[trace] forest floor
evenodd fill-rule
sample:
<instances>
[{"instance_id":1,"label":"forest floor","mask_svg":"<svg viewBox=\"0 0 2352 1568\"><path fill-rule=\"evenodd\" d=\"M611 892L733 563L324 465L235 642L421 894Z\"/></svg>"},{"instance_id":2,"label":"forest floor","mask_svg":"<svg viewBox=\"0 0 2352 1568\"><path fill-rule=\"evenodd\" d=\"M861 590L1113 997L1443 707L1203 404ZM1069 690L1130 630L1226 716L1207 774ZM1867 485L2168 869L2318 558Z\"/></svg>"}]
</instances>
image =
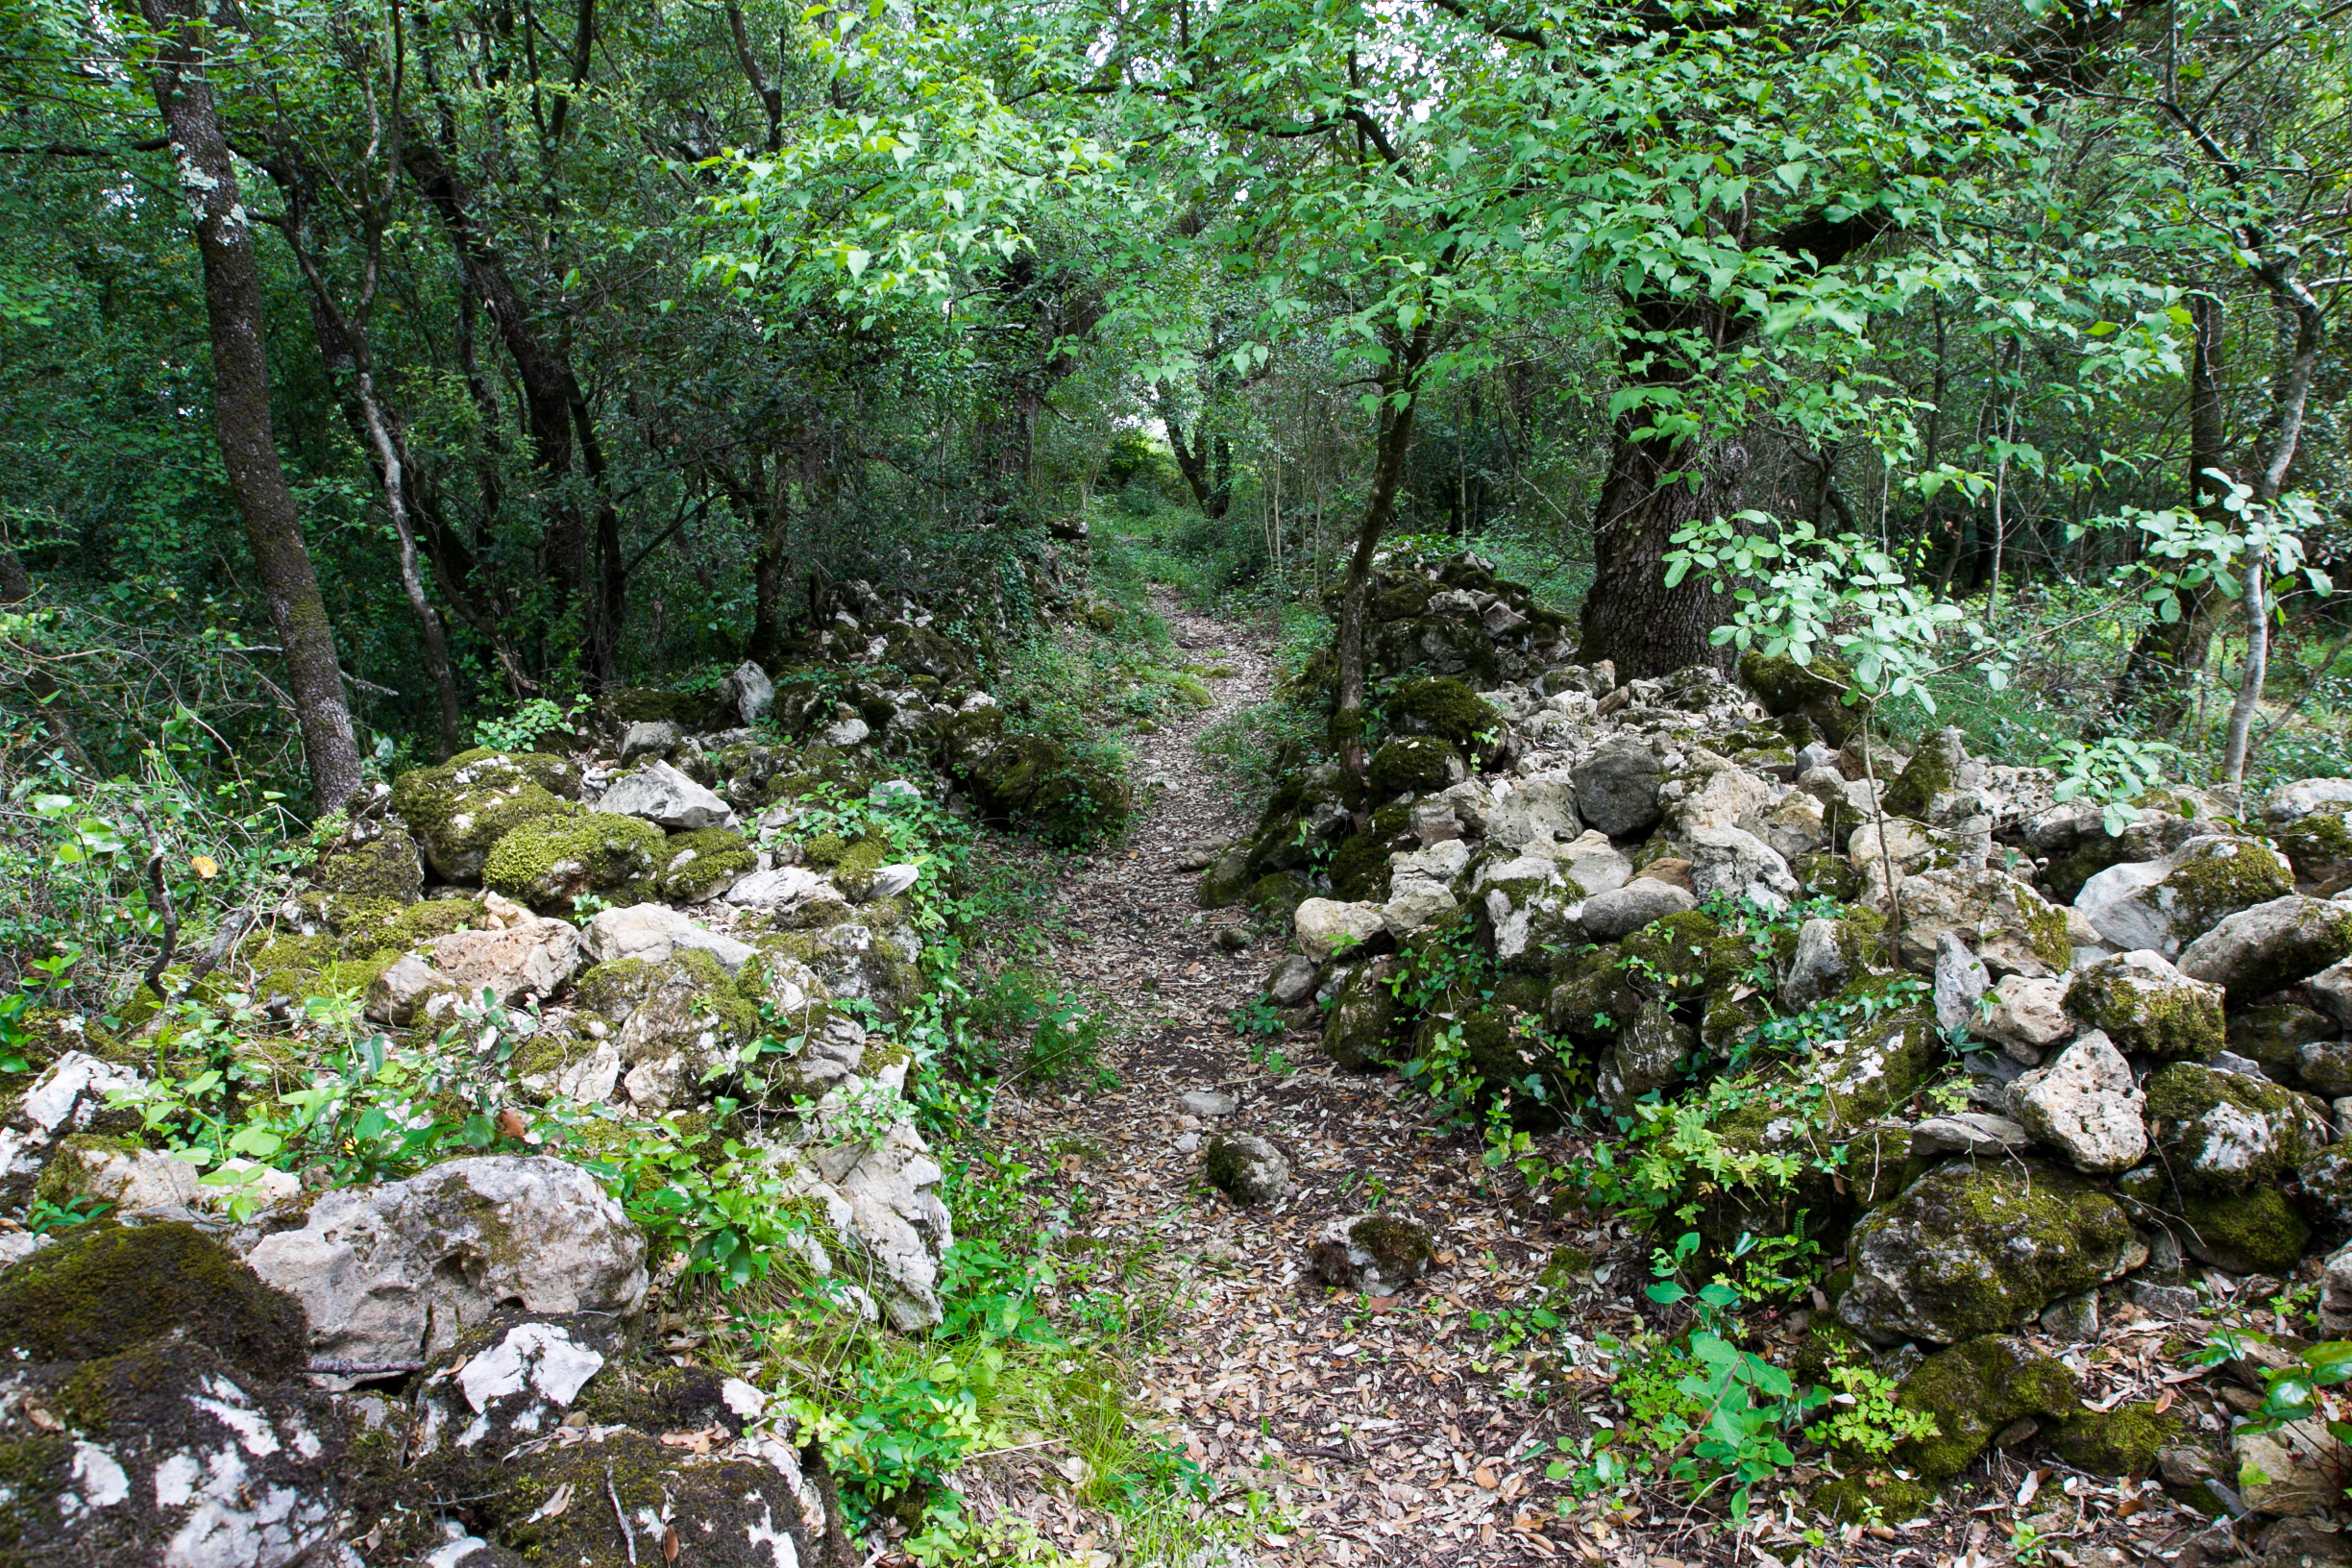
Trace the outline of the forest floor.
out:
<instances>
[{"instance_id":1,"label":"forest floor","mask_svg":"<svg viewBox=\"0 0 2352 1568\"><path fill-rule=\"evenodd\" d=\"M1617 1221L1574 1213L1559 1219L1483 1168L1477 1139L1444 1130L1433 1103L1396 1075L1347 1073L1324 1056L1312 1032L1247 1037L1229 1016L1257 1002L1288 943L1239 908L1202 912L1196 898L1200 841L1232 839L1254 826L1254 801L1195 742L1217 720L1270 697L1271 659L1257 634L1160 601L1186 661L1232 668L1213 687L1217 702L1138 739L1136 824L1118 846L1066 862L1041 934L1045 967L1115 1017L1102 1059L1115 1087L999 1095L989 1138L1049 1160L1071 1228L1060 1250L1138 1272L1164 1316L1128 1374L1130 1401L1213 1479L1235 1561L1272 1564L1606 1564L1610 1568L1679 1568L1752 1562L1971 1564L2065 1559L2012 1556L2009 1511L2024 1516L2041 1482L2033 1463L1997 1455L1978 1486L1951 1488L1940 1516L1909 1526L1802 1534L1810 1520L1775 1500L1737 1536L1710 1511L1560 1506L1568 1488L1545 1477L1558 1438L1588 1435L1607 1377L1582 1365L1596 1337L1640 1330L1653 1242ZM1326 1221L1375 1208L1420 1218L1437 1237L1437 1269L1398 1297L1371 1300L1324 1286L1307 1268L1308 1243ZM1021 1515L1081 1561L1124 1560L1105 1523L1067 1504L1069 1473L1049 1448L975 1465L963 1482L984 1515ZM1239 1207L1205 1183L1201 1150L1215 1134L1267 1137L1291 1159L1297 1191L1268 1207ZM1596 1264L1573 1290L1548 1292L1537 1283L1554 1247L1578 1247ZM1232 1096L1230 1113L1208 1115L1183 1102L1198 1090ZM1529 1313L1542 1305L1563 1321L1542 1343ZM2078 1551L2109 1532L2078 1530L2068 1543ZM2140 1528L2171 1511L2155 1493Z\"/></svg>"}]
</instances>

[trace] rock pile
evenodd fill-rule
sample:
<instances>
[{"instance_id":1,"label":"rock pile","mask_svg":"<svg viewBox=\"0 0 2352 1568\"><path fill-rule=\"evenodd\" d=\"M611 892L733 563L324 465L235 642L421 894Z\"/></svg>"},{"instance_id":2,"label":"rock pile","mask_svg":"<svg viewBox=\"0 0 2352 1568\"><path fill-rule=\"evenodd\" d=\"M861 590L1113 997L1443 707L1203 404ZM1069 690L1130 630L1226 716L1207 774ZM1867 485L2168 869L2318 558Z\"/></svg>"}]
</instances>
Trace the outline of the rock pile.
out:
<instances>
[{"instance_id":1,"label":"rock pile","mask_svg":"<svg viewBox=\"0 0 2352 1568\"><path fill-rule=\"evenodd\" d=\"M1365 783L1330 765L1300 770L1270 800L1259 828L1204 873L1203 903L1249 902L1291 919L1299 949L1272 976L1268 994L1351 1069L1445 1056L1529 1126L1556 1126L1584 1091L1625 1129L1713 1086L1710 1178L1682 1191L1711 1245L1800 1225L1844 1256L1824 1327L1915 1370L1903 1402L1946 1411L1957 1379L1995 1409L2041 1418L2059 1449L2143 1472L2192 1437L2151 1409L2079 1410L2068 1373L2003 1337L2047 1314L2071 1322L2095 1296L2175 1305L2192 1262L2236 1276L2308 1275L2352 1329L2352 1171L2340 1149L2352 1093L2352 784L2314 779L2277 789L2252 810L2190 788L2152 791L2113 832L2095 805L2061 800L2047 771L1987 764L1948 729L1907 750L1859 732L1829 666L1747 656L1734 679L1704 666L1620 685L1608 665L1579 665L1556 639L1476 655L1448 638L1384 638L1429 660L1390 659ZM1991 1430L1899 1455L1913 1503L1977 1455ZM1415 575L1388 625L1411 625L1452 576L1477 577L1480 562ZM1966 1093L1966 1111L1923 1095L1939 1080Z\"/></svg>"}]
</instances>

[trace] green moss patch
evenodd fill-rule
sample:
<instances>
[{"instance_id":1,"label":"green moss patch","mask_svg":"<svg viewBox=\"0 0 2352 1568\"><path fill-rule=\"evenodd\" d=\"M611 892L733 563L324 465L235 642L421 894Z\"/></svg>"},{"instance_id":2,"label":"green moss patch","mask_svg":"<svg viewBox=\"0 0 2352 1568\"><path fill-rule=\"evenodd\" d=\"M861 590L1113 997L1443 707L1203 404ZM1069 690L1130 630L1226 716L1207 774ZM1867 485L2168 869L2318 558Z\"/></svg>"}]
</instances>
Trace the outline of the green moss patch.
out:
<instances>
[{"instance_id":1,"label":"green moss patch","mask_svg":"<svg viewBox=\"0 0 2352 1568\"><path fill-rule=\"evenodd\" d=\"M174 1333L210 1348L234 1364L273 1381L289 1376L306 1360L306 1328L300 1304L263 1285L242 1262L189 1224L166 1223L130 1229L108 1225L61 1242L0 1273L0 1344L32 1361L90 1361Z\"/></svg>"},{"instance_id":2,"label":"green moss patch","mask_svg":"<svg viewBox=\"0 0 2352 1568\"><path fill-rule=\"evenodd\" d=\"M1406 736L1388 741L1375 752L1369 768L1368 786L1373 798L1384 800L1401 796L1438 792L1464 775L1466 771L1458 749L1449 742L1433 736Z\"/></svg>"},{"instance_id":3,"label":"green moss patch","mask_svg":"<svg viewBox=\"0 0 2352 1568\"><path fill-rule=\"evenodd\" d=\"M482 870L486 886L543 913L571 913L578 896L592 894L619 903L636 903L649 887L667 842L660 828L634 818L610 813L593 812L529 821L500 839L490 851Z\"/></svg>"},{"instance_id":4,"label":"green moss patch","mask_svg":"<svg viewBox=\"0 0 2352 1568\"><path fill-rule=\"evenodd\" d=\"M1392 727L1407 734L1433 736L1467 751L1477 735L1493 730L1502 723L1502 716L1459 679L1435 677L1405 682L1392 693L1384 705Z\"/></svg>"},{"instance_id":5,"label":"green moss patch","mask_svg":"<svg viewBox=\"0 0 2352 1568\"><path fill-rule=\"evenodd\" d=\"M2184 1429L2179 1415L2160 1411L2153 1401L2125 1404L2106 1411L2080 1409L2066 1416L2049 1437L2050 1450L2066 1463L2094 1474L2114 1477L2147 1475L2154 1467L2157 1452L2179 1442Z\"/></svg>"},{"instance_id":6,"label":"green moss patch","mask_svg":"<svg viewBox=\"0 0 2352 1568\"><path fill-rule=\"evenodd\" d=\"M662 899L674 903L698 903L731 886L739 877L758 869L757 852L741 833L729 828L715 827L671 834L664 845L654 879L655 891Z\"/></svg>"},{"instance_id":7,"label":"green moss patch","mask_svg":"<svg viewBox=\"0 0 2352 1568\"><path fill-rule=\"evenodd\" d=\"M2063 1417L2079 1409L2079 1394L2072 1374L2061 1363L2009 1335L1985 1335L1930 1356L1902 1383L1896 1399L1902 1407L1931 1415L1938 1427L1937 1435L1905 1441L1896 1452L1898 1464L1934 1482L1950 1479L1972 1462L2003 1428L2021 1417Z\"/></svg>"}]
</instances>

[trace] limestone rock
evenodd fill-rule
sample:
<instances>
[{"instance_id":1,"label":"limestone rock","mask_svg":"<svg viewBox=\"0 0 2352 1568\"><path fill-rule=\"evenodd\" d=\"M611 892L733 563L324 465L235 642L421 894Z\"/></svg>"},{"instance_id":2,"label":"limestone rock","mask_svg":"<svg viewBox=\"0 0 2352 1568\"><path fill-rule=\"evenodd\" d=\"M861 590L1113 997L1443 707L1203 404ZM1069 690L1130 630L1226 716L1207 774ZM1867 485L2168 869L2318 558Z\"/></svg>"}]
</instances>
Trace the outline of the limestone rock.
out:
<instances>
[{"instance_id":1,"label":"limestone rock","mask_svg":"<svg viewBox=\"0 0 2352 1568\"><path fill-rule=\"evenodd\" d=\"M1977 1003L1991 990L1992 978L1982 963L1953 932L1940 933L1933 975L1933 1002L1939 1027L1953 1036L1977 1022Z\"/></svg>"},{"instance_id":2,"label":"limestone rock","mask_svg":"<svg viewBox=\"0 0 2352 1568\"><path fill-rule=\"evenodd\" d=\"M1343 1216L1328 1223L1317 1233L1309 1249L1309 1268L1328 1286L1373 1295L1391 1295L1426 1273L1433 1261L1434 1242L1428 1229L1415 1220L1395 1214L1370 1213Z\"/></svg>"},{"instance_id":3,"label":"limestone rock","mask_svg":"<svg viewBox=\"0 0 2352 1568\"><path fill-rule=\"evenodd\" d=\"M667 758L675 752L683 742L683 735L676 723L667 720L641 720L630 723L624 731L619 747L620 758L625 765L646 756Z\"/></svg>"},{"instance_id":4,"label":"limestone rock","mask_svg":"<svg viewBox=\"0 0 2352 1568\"><path fill-rule=\"evenodd\" d=\"M2222 987L2232 1004L2242 1005L2319 972L2352 954L2352 906L2291 894L2230 915L2184 949L2177 963L2183 974Z\"/></svg>"},{"instance_id":5,"label":"limestone rock","mask_svg":"<svg viewBox=\"0 0 2352 1568\"><path fill-rule=\"evenodd\" d=\"M508 928L453 932L430 943L433 967L441 976L468 999L478 1000L483 989L493 992L502 1003L513 1004L529 995L548 997L561 990L581 967L582 947L578 930L560 919L526 918Z\"/></svg>"},{"instance_id":6,"label":"limestone rock","mask_svg":"<svg viewBox=\"0 0 2352 1568\"><path fill-rule=\"evenodd\" d=\"M1591 826L1615 840L1645 831L1660 820L1659 790L1664 774L1655 757L1641 744L1629 740L1607 741L1579 764L1575 771L1576 803L1580 818Z\"/></svg>"},{"instance_id":7,"label":"limestone rock","mask_svg":"<svg viewBox=\"0 0 2352 1568\"><path fill-rule=\"evenodd\" d=\"M1597 894L1583 901L1580 918L1587 935L1598 943L1615 942L1661 918L1697 908L1697 899L1685 890L1655 878L1638 877L1612 891Z\"/></svg>"},{"instance_id":8,"label":"limestone rock","mask_svg":"<svg viewBox=\"0 0 2352 1568\"><path fill-rule=\"evenodd\" d=\"M1385 1063L1397 1049L1396 1034L1400 1007L1389 985L1396 971L1395 959L1380 957L1351 970L1339 988L1326 1022L1321 1043L1326 1054L1344 1069L1360 1070Z\"/></svg>"},{"instance_id":9,"label":"limestone rock","mask_svg":"<svg viewBox=\"0 0 2352 1568\"><path fill-rule=\"evenodd\" d=\"M1718 893L1734 897L1744 896L1766 907L1783 907L1801 892L1784 859L1772 847L1749 832L1736 827L1703 827L1691 832L1690 861L1693 889L1702 900Z\"/></svg>"},{"instance_id":10,"label":"limestone rock","mask_svg":"<svg viewBox=\"0 0 2352 1568\"><path fill-rule=\"evenodd\" d=\"M94 1116L107 1109L111 1093L137 1090L146 1080L135 1068L118 1066L79 1050L68 1050L60 1056L36 1079L0 1130L0 1174L33 1175L38 1168L37 1159L58 1140L86 1130Z\"/></svg>"},{"instance_id":11,"label":"limestone rock","mask_svg":"<svg viewBox=\"0 0 2352 1568\"><path fill-rule=\"evenodd\" d=\"M573 910L584 894L636 903L660 867L667 842L660 828L639 819L596 810L566 817L538 818L523 823L502 837L483 861L483 885L542 913Z\"/></svg>"},{"instance_id":12,"label":"limestone rock","mask_svg":"<svg viewBox=\"0 0 2352 1568\"><path fill-rule=\"evenodd\" d=\"M2006 1161L1939 1166L1856 1224L1848 1250L1854 1282L1838 1305L1839 1321L1876 1344L1911 1338L1948 1345L2005 1328L2038 1312L2051 1301L2093 1287L2121 1272L2132 1237L2130 1223L2113 1199L2054 1167Z\"/></svg>"},{"instance_id":13,"label":"limestone rock","mask_svg":"<svg viewBox=\"0 0 2352 1568\"><path fill-rule=\"evenodd\" d=\"M1311 897L1302 902L1293 913L1294 927L1302 952L1314 963L1326 962L1340 953L1362 944L1387 928L1381 907L1365 902L1346 902Z\"/></svg>"},{"instance_id":14,"label":"limestone rock","mask_svg":"<svg viewBox=\"0 0 2352 1568\"><path fill-rule=\"evenodd\" d=\"M2210 835L2193 838L2159 861L2119 863L2088 878L2073 901L2105 940L2125 950L2152 949L2170 959L2227 917L2292 892L2291 869L2276 851L2248 840Z\"/></svg>"},{"instance_id":15,"label":"limestone rock","mask_svg":"<svg viewBox=\"0 0 2352 1568\"><path fill-rule=\"evenodd\" d=\"M2293 1091L2274 1084L2189 1063L2176 1063L2149 1076L2144 1083L2147 1117L2154 1130L2155 1143L2175 1184L2185 1191L2223 1194L2279 1183L2320 1143L2313 1124L2316 1116Z\"/></svg>"},{"instance_id":16,"label":"limestone rock","mask_svg":"<svg viewBox=\"0 0 2352 1568\"><path fill-rule=\"evenodd\" d=\"M2031 888L2004 872L1989 869L1929 870L1901 882L1902 926L1898 945L1904 966L1918 973L1932 973L1939 938L1948 930L1971 942L1985 964L1996 971L2040 976L2069 968L2072 955L2065 916Z\"/></svg>"},{"instance_id":17,"label":"limestone rock","mask_svg":"<svg viewBox=\"0 0 2352 1568\"><path fill-rule=\"evenodd\" d=\"M1859 968L1847 923L1833 919L1816 917L1801 922L1781 990L1782 998L1802 1007L1833 995L1851 980Z\"/></svg>"},{"instance_id":18,"label":"limestone rock","mask_svg":"<svg viewBox=\"0 0 2352 1568\"><path fill-rule=\"evenodd\" d=\"M2000 1045L2006 1055L2028 1066L2038 1065L2046 1051L2074 1036L2077 1024L2066 1015L2064 1004L2070 981L2065 976L2034 977L2013 974L2001 977L1995 988L1993 1004L1975 1032Z\"/></svg>"},{"instance_id":19,"label":"limestone rock","mask_svg":"<svg viewBox=\"0 0 2352 1568\"><path fill-rule=\"evenodd\" d=\"M1604 1102L1619 1116L1629 1116L1643 1094L1678 1082L1698 1041L1696 1032L1659 1002L1645 1002L1617 1041L1603 1056L1596 1088Z\"/></svg>"},{"instance_id":20,"label":"limestone rock","mask_svg":"<svg viewBox=\"0 0 2352 1568\"><path fill-rule=\"evenodd\" d=\"M516 826L536 819L572 813L580 789L578 774L570 764L552 755L476 749L459 754L444 765L403 772L393 785L392 807L414 836L434 877L459 886L478 883L491 847Z\"/></svg>"},{"instance_id":21,"label":"limestone rock","mask_svg":"<svg viewBox=\"0 0 2352 1568\"><path fill-rule=\"evenodd\" d=\"M2023 1149L2032 1141L2025 1128L2016 1120L1981 1112L1965 1112L1947 1116L1928 1117L1912 1128L1911 1151L1923 1158L1946 1155L1998 1156Z\"/></svg>"},{"instance_id":22,"label":"limestone rock","mask_svg":"<svg viewBox=\"0 0 2352 1568\"><path fill-rule=\"evenodd\" d=\"M1289 1162L1272 1142L1252 1133L1213 1138L1206 1150L1203 1170L1210 1184L1243 1205L1273 1203L1294 1190Z\"/></svg>"},{"instance_id":23,"label":"limestone rock","mask_svg":"<svg viewBox=\"0 0 2352 1568\"><path fill-rule=\"evenodd\" d=\"M319 1357L374 1363L410 1360L452 1344L461 1331L514 1304L532 1311L635 1313L648 1286L645 1237L587 1171L551 1156L486 1156L450 1162L401 1182L327 1191L312 1204L303 1228L261 1237L245 1260L257 1277L300 1302L307 1318L311 1351Z\"/></svg>"},{"instance_id":24,"label":"limestone rock","mask_svg":"<svg viewBox=\"0 0 2352 1568\"><path fill-rule=\"evenodd\" d=\"M2241 1430L2231 1436L2231 1455L2236 1466L2236 1489L2250 1512L2276 1516L2306 1517L2322 1513L2342 1500L2341 1475L2352 1462L2352 1455L2331 1434L2324 1420L2315 1416L2264 1433Z\"/></svg>"},{"instance_id":25,"label":"limestone rock","mask_svg":"<svg viewBox=\"0 0 2352 1568\"><path fill-rule=\"evenodd\" d=\"M2129 1064L2105 1035L2094 1031L2067 1046L2049 1066L2023 1073L2010 1088L2010 1101L2017 1117L2035 1139L2058 1151L2076 1170L2100 1174L2119 1173L2138 1164L2147 1152L2148 1139L2143 1116L2146 1097L2134 1081Z\"/></svg>"},{"instance_id":26,"label":"limestone rock","mask_svg":"<svg viewBox=\"0 0 2352 1568\"><path fill-rule=\"evenodd\" d=\"M1279 963L1267 981L1266 995L1275 1006L1285 1008L1302 1006L1313 997L1319 968L1314 960L1299 955L1289 955Z\"/></svg>"},{"instance_id":27,"label":"limestone rock","mask_svg":"<svg viewBox=\"0 0 2352 1568\"><path fill-rule=\"evenodd\" d=\"M2103 959L2077 972L2066 995L2066 1010L2091 1026L2105 1032L2120 1049L2167 1060L2210 1060L2225 1041L2221 988L2187 976L2156 950L2141 949Z\"/></svg>"},{"instance_id":28,"label":"limestone rock","mask_svg":"<svg viewBox=\"0 0 2352 1568\"><path fill-rule=\"evenodd\" d=\"M745 660L722 681L717 694L716 706L736 723L746 727L756 725L772 704L775 690L765 671L754 661Z\"/></svg>"},{"instance_id":29,"label":"limestone rock","mask_svg":"<svg viewBox=\"0 0 2352 1568\"><path fill-rule=\"evenodd\" d=\"M723 800L668 763L658 759L612 783L596 804L597 811L637 818L674 832L735 825L735 812Z\"/></svg>"},{"instance_id":30,"label":"limestone rock","mask_svg":"<svg viewBox=\"0 0 2352 1568\"><path fill-rule=\"evenodd\" d=\"M451 1018L463 995L448 977L412 953L397 959L370 980L364 1004L364 1015L372 1020L398 1028L415 1027L422 1021Z\"/></svg>"},{"instance_id":31,"label":"limestone rock","mask_svg":"<svg viewBox=\"0 0 2352 1568\"><path fill-rule=\"evenodd\" d=\"M2352 807L2352 779L2339 778L2305 779L2279 786L2266 796L2261 808L2265 822L2274 829L2288 826L2320 811Z\"/></svg>"},{"instance_id":32,"label":"limestone rock","mask_svg":"<svg viewBox=\"0 0 2352 1568\"><path fill-rule=\"evenodd\" d=\"M1559 872L1571 880L1585 897L1595 895L1623 887L1633 874L1632 862L1611 845L1605 834L1589 829L1564 845L1552 845L1533 840L1528 847L1530 852L1546 854L1553 859Z\"/></svg>"},{"instance_id":33,"label":"limestone rock","mask_svg":"<svg viewBox=\"0 0 2352 1568\"><path fill-rule=\"evenodd\" d=\"M706 929L683 914L664 904L648 903L599 912L582 930L582 946L589 961L599 964L632 958L659 965L679 949L708 951L730 975L739 972L756 950L748 944L724 934Z\"/></svg>"},{"instance_id":34,"label":"limestone rock","mask_svg":"<svg viewBox=\"0 0 2352 1568\"><path fill-rule=\"evenodd\" d=\"M908 1121L895 1121L879 1137L845 1129L829 1147L821 1141L836 1107L845 1105L837 1095L819 1107L819 1142L796 1152L799 1189L824 1203L835 1231L873 1266L872 1281L884 1311L898 1330L911 1333L940 1323L943 1311L937 1289L942 1261L953 1242L952 1220L938 1191L944 1175L918 1132Z\"/></svg>"},{"instance_id":35,"label":"limestone rock","mask_svg":"<svg viewBox=\"0 0 2352 1568\"><path fill-rule=\"evenodd\" d=\"M2340 961L2306 981L2305 989L2314 1005L2340 1026L2352 1026L2352 962Z\"/></svg>"},{"instance_id":36,"label":"limestone rock","mask_svg":"<svg viewBox=\"0 0 2352 1568\"><path fill-rule=\"evenodd\" d=\"M1518 781L1488 817L1485 835L1492 843L1515 850L1540 839L1565 844L1579 839L1583 830L1579 819L1571 778L1566 771L1557 770L1536 773Z\"/></svg>"}]
</instances>

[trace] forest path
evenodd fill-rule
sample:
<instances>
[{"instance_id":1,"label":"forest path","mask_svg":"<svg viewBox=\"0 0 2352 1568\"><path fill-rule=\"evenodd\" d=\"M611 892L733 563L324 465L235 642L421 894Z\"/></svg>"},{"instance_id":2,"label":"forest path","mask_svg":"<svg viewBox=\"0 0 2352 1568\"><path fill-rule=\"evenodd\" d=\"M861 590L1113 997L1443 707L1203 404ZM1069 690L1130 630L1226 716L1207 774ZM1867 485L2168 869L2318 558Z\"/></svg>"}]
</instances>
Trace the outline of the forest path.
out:
<instances>
[{"instance_id":1,"label":"forest path","mask_svg":"<svg viewBox=\"0 0 2352 1568\"><path fill-rule=\"evenodd\" d=\"M1636 1550L1621 1535L1581 1536L1556 1515L1557 1485L1543 1479L1562 1415L1581 1426L1574 1400L1529 1398L1518 1355L1498 1355L1475 1313L1524 1312L1541 1300L1535 1280L1557 1243L1622 1255L1578 1306L1581 1332L1629 1327L1638 1270L1624 1241L1518 1213L1482 1175L1477 1144L1438 1129L1429 1102L1395 1076L1344 1073L1304 1030L1265 1042L1237 1033L1228 1011L1254 1003L1287 948L1283 932L1254 929L1247 909L1201 912L1185 846L1250 830L1246 792L1195 743L1211 724L1271 695L1271 659L1262 633L1159 602L1188 662L1234 672L1210 682L1217 702L1139 740L1136 822L1124 844L1070 864L1046 928L1046 959L1057 979L1109 1005L1117 1021L1105 1056L1117 1087L1075 1094L1004 1092L992 1121L1006 1141L1049 1154L1071 1201L1071 1235L1150 1269L1168 1314L1138 1374L1139 1399L1220 1483L1219 1507L1240 1515L1252 1488L1279 1505L1250 1531L1249 1556L1261 1564L1504 1564L1550 1561L1679 1566L1666 1529ZM1308 1242L1327 1220L1373 1207L1415 1216L1436 1233L1440 1268L1386 1303L1328 1289L1306 1272ZM1265 1136L1289 1157L1299 1190L1276 1205L1243 1209L1205 1184L1200 1149L1218 1132ZM1026 1514L1066 1545L1093 1527L1034 1486L1050 1456L1030 1456L1029 1475L980 1479L981 1503ZM1199 1090L1233 1095L1230 1115L1200 1115L1180 1101ZM1220 932L1242 937L1238 951L1219 950Z\"/></svg>"}]
</instances>

